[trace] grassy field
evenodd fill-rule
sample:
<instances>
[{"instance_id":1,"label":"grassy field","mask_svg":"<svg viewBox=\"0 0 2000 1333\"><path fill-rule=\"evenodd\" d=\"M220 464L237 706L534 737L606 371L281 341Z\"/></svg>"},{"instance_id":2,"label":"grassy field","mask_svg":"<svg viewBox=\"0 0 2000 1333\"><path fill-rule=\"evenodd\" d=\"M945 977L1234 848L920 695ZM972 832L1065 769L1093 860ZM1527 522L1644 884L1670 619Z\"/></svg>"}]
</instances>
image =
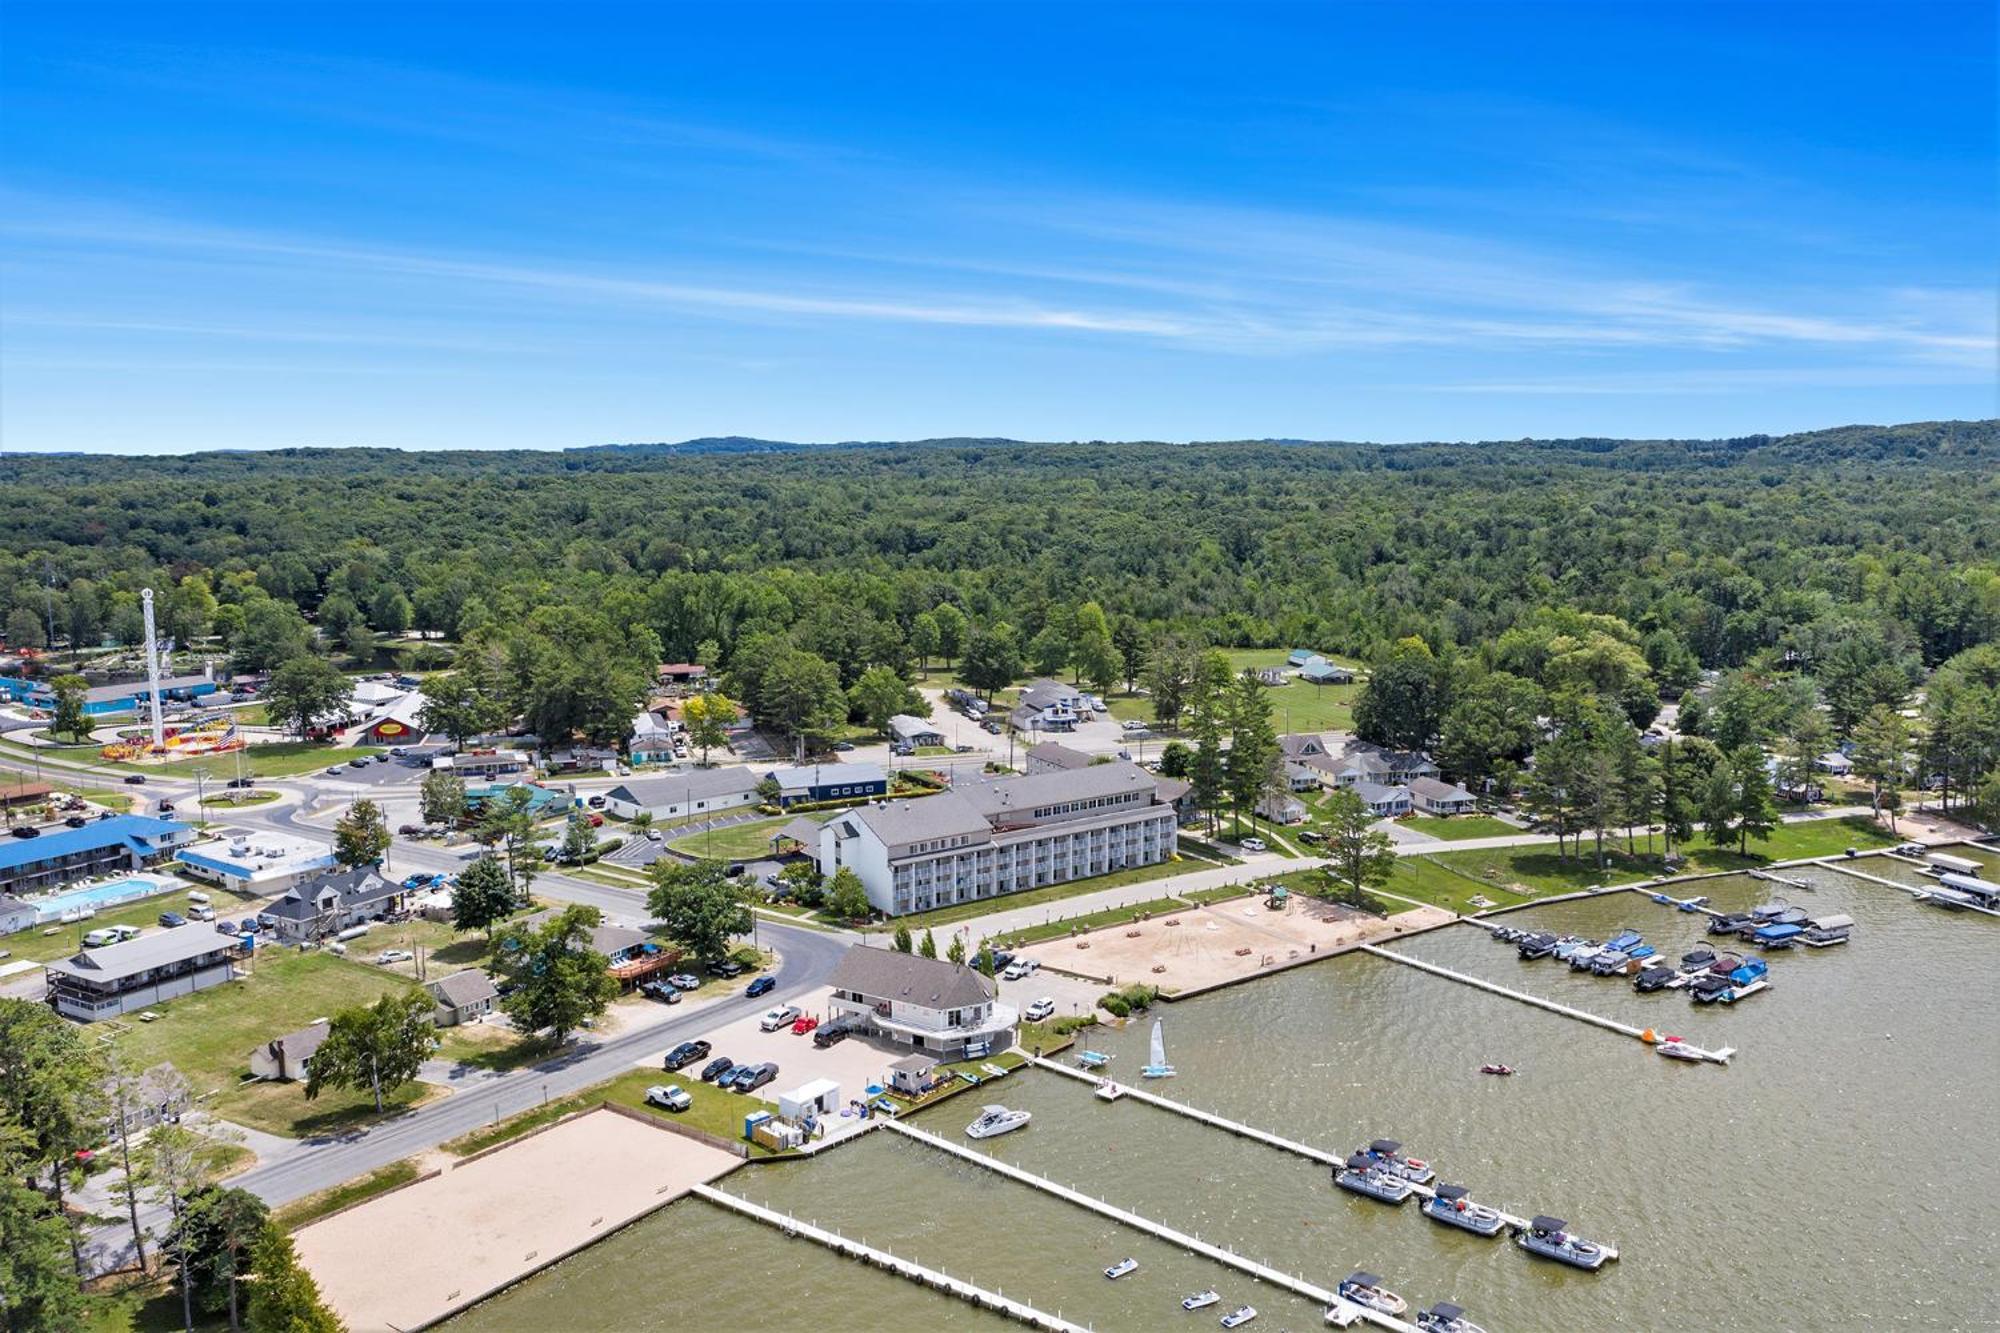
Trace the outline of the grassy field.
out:
<instances>
[{"instance_id":1,"label":"grassy field","mask_svg":"<svg viewBox=\"0 0 2000 1333\"><path fill-rule=\"evenodd\" d=\"M1113 908L1029 927L1001 937L997 942L1011 948L1067 936L1072 930L1085 931L1129 922L1141 914L1160 915L1185 910L1187 904L1180 899L1164 897L1149 901Z\"/></svg>"},{"instance_id":2,"label":"grassy field","mask_svg":"<svg viewBox=\"0 0 2000 1333\"><path fill-rule=\"evenodd\" d=\"M328 1190L303 1197L273 1211L273 1219L286 1231L296 1230L310 1222L357 1202L386 1192L414 1180L421 1173L415 1160L405 1158Z\"/></svg>"},{"instance_id":3,"label":"grassy field","mask_svg":"<svg viewBox=\"0 0 2000 1333\"><path fill-rule=\"evenodd\" d=\"M370 757L382 751L380 747L339 747L317 742L275 742L253 745L243 753L242 762L247 773L256 777L283 777L315 772L355 758ZM138 771L190 777L198 767L219 778L234 776L238 759L233 753L141 766Z\"/></svg>"},{"instance_id":4,"label":"grassy field","mask_svg":"<svg viewBox=\"0 0 2000 1333\"><path fill-rule=\"evenodd\" d=\"M184 892L176 891L146 898L109 910L103 910L89 920L55 927L55 934L43 934L49 927L36 928L0 939L0 947L9 950L14 958L42 962L71 956L81 950L81 936L93 929L116 925L133 925L152 933L165 928L156 925L160 912L172 910L185 914L190 905ZM240 901L235 895L211 886L207 888L219 917L228 917ZM193 922L179 929L212 930L209 923Z\"/></svg>"},{"instance_id":5,"label":"grassy field","mask_svg":"<svg viewBox=\"0 0 2000 1333\"><path fill-rule=\"evenodd\" d=\"M567 1098L560 1099L443 1144L443 1150L458 1156L467 1156L547 1125L568 1115L609 1101L638 1108L658 1117L694 1127L732 1141L741 1141L743 1115L769 1105L755 1098L719 1090L698 1078L698 1066L670 1074L662 1069L638 1069ZM693 1105L685 1112L675 1113L645 1106L645 1090L652 1085L679 1085L693 1097ZM773 1156L769 1150L751 1143L752 1155Z\"/></svg>"},{"instance_id":6,"label":"grassy field","mask_svg":"<svg viewBox=\"0 0 2000 1333\"><path fill-rule=\"evenodd\" d=\"M1607 840L1605 864L1601 870L1588 842L1583 855L1562 859L1552 844L1470 851L1442 852L1427 858L1449 866L1487 886L1532 895L1575 891L1599 884L1627 883L1664 874L1657 842L1649 855L1641 839L1638 854L1625 852L1623 841ZM1752 841L1747 856L1730 847L1716 847L1699 838L1685 852L1684 873L1754 869L1775 861L1838 854L1850 846L1866 849L1892 845L1897 839L1862 816L1783 824L1769 840Z\"/></svg>"},{"instance_id":7,"label":"grassy field","mask_svg":"<svg viewBox=\"0 0 2000 1333\"><path fill-rule=\"evenodd\" d=\"M1387 892L1428 903L1462 915L1481 910L1471 899L1482 896L1488 903L1510 905L1526 900L1523 896L1505 891L1496 886L1484 886L1470 881L1436 863L1437 858L1425 856L1402 856L1397 862Z\"/></svg>"},{"instance_id":8,"label":"grassy field","mask_svg":"<svg viewBox=\"0 0 2000 1333\"><path fill-rule=\"evenodd\" d=\"M769 855L771 835L791 821L792 815L755 820L701 832L692 833L669 842L669 847L686 855L724 860L741 860L761 858Z\"/></svg>"},{"instance_id":9,"label":"grassy field","mask_svg":"<svg viewBox=\"0 0 2000 1333\"><path fill-rule=\"evenodd\" d=\"M167 1277L140 1278L136 1273L109 1280L91 1293L87 1301L82 1333L180 1333L183 1328L181 1299L178 1287ZM209 1317L196 1310L193 1333L220 1333L228 1327L226 1316Z\"/></svg>"},{"instance_id":10,"label":"grassy field","mask_svg":"<svg viewBox=\"0 0 2000 1333\"><path fill-rule=\"evenodd\" d=\"M935 909L896 918L896 924L906 925L913 931L951 924L1004 910L1055 903L1093 892L1159 879L1200 867L1184 861L1169 861L1147 866L1135 867L1107 874Z\"/></svg>"},{"instance_id":11,"label":"grassy field","mask_svg":"<svg viewBox=\"0 0 2000 1333\"><path fill-rule=\"evenodd\" d=\"M343 1009L403 990L409 981L392 973L321 953L306 954L276 950L258 956L247 979L183 997L160 1006L161 1019L149 1024L132 1022L118 1031L113 1043L126 1069L139 1070L170 1060L199 1094L218 1093L209 1105L218 1115L279 1134L306 1134L373 1114L372 1097L331 1092L307 1103L301 1084L238 1084L253 1047ZM405 1101L415 1101L423 1089L405 1089ZM111 1029L100 1023L91 1030L99 1036Z\"/></svg>"},{"instance_id":12,"label":"grassy field","mask_svg":"<svg viewBox=\"0 0 2000 1333\"><path fill-rule=\"evenodd\" d=\"M1479 815L1462 815L1447 817L1412 815L1397 821L1402 826L1444 840L1455 841L1508 836L1521 833L1523 830L1491 816Z\"/></svg>"}]
</instances>

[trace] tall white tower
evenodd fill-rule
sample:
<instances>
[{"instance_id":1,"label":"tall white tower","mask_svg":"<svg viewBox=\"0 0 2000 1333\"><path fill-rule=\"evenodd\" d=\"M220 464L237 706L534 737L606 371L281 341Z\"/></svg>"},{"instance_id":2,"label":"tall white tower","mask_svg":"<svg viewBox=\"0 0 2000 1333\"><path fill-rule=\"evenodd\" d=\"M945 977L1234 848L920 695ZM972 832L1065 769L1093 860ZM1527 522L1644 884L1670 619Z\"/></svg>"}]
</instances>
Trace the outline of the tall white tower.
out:
<instances>
[{"instance_id":1,"label":"tall white tower","mask_svg":"<svg viewBox=\"0 0 2000 1333\"><path fill-rule=\"evenodd\" d=\"M142 590L142 605L145 640L145 651L149 682L152 744L156 748L164 748L164 731L161 696L160 667L153 606L153 590L147 588Z\"/></svg>"}]
</instances>

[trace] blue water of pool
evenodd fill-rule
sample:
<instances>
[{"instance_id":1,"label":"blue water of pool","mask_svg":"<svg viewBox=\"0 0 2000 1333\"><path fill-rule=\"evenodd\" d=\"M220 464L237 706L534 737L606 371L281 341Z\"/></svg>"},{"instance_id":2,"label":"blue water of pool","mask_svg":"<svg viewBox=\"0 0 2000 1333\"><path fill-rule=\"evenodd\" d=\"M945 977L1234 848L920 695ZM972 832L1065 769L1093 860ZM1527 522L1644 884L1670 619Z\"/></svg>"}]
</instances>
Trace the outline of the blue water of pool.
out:
<instances>
[{"instance_id":1,"label":"blue water of pool","mask_svg":"<svg viewBox=\"0 0 2000 1333\"><path fill-rule=\"evenodd\" d=\"M37 899L35 903L40 919L47 920L59 918L63 913L85 907L100 908L161 892L161 886L152 880L128 878L72 890L47 898Z\"/></svg>"}]
</instances>

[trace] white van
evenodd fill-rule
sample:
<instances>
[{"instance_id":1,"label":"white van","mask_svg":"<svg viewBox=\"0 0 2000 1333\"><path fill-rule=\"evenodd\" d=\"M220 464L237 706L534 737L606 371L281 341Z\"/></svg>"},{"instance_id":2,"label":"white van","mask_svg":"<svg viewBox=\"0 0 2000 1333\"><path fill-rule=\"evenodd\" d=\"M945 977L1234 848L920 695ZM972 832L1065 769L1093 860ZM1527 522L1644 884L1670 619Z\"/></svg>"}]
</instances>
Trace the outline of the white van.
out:
<instances>
[{"instance_id":1,"label":"white van","mask_svg":"<svg viewBox=\"0 0 2000 1333\"><path fill-rule=\"evenodd\" d=\"M108 928L99 928L86 933L81 940L84 948L95 948L107 946L115 942L119 937L115 929Z\"/></svg>"}]
</instances>

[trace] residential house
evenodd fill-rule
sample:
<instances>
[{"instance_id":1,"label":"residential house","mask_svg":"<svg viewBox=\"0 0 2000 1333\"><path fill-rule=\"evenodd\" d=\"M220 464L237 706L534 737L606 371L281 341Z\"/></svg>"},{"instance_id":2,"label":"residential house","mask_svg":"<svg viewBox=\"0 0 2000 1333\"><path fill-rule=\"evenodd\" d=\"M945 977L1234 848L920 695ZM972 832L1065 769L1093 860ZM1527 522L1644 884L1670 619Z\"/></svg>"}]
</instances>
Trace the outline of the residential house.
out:
<instances>
[{"instance_id":1,"label":"residential house","mask_svg":"<svg viewBox=\"0 0 2000 1333\"><path fill-rule=\"evenodd\" d=\"M214 836L181 848L179 856L183 875L247 896L264 897L280 894L336 866L337 862L329 844L291 833L243 829L222 829Z\"/></svg>"},{"instance_id":2,"label":"residential house","mask_svg":"<svg viewBox=\"0 0 2000 1333\"><path fill-rule=\"evenodd\" d=\"M1328 757L1331 753L1322 736L1316 733L1285 733L1277 737L1279 750L1284 759L1299 762L1316 757Z\"/></svg>"},{"instance_id":3,"label":"residential house","mask_svg":"<svg viewBox=\"0 0 2000 1333\"><path fill-rule=\"evenodd\" d=\"M822 826L815 862L828 877L844 865L858 873L876 910L898 915L1165 861L1176 852L1178 809L1162 798L1161 780L1127 761L988 780L962 780L950 790L925 798L884 801L843 813Z\"/></svg>"},{"instance_id":4,"label":"residential house","mask_svg":"<svg viewBox=\"0 0 2000 1333\"><path fill-rule=\"evenodd\" d=\"M46 783L32 782L24 778L10 778L0 779L0 809L11 809L44 803L53 793L53 788Z\"/></svg>"},{"instance_id":5,"label":"residential house","mask_svg":"<svg viewBox=\"0 0 2000 1333\"><path fill-rule=\"evenodd\" d=\"M1405 784L1421 777L1439 777L1439 768L1422 752L1387 751L1377 747L1356 744L1335 762L1335 786L1350 787L1359 782L1372 782L1383 785Z\"/></svg>"},{"instance_id":6,"label":"residential house","mask_svg":"<svg viewBox=\"0 0 2000 1333\"><path fill-rule=\"evenodd\" d=\"M1389 785L1365 780L1355 782L1349 789L1356 794L1371 813L1381 818L1391 818L1409 814L1412 807L1410 789L1400 785Z\"/></svg>"},{"instance_id":7,"label":"residential house","mask_svg":"<svg viewBox=\"0 0 2000 1333\"><path fill-rule=\"evenodd\" d=\"M628 989L657 973L670 970L683 956L677 948L659 945L647 932L627 926L606 922L590 928L589 947L607 958L607 970ZM555 916L555 909L548 909L526 918L523 924L538 927L545 924Z\"/></svg>"},{"instance_id":8,"label":"residential house","mask_svg":"<svg viewBox=\"0 0 2000 1333\"><path fill-rule=\"evenodd\" d=\"M615 816L630 820L645 810L657 821L714 814L755 804L760 779L751 769L739 765L713 768L692 768L670 776L635 779L611 788L606 794L606 810Z\"/></svg>"},{"instance_id":9,"label":"residential house","mask_svg":"<svg viewBox=\"0 0 2000 1333\"><path fill-rule=\"evenodd\" d=\"M436 1002L433 1014L434 1023L439 1027L448 1027L479 1020L491 1012L498 998L498 991L489 975L476 969L467 969L428 983L426 987Z\"/></svg>"},{"instance_id":10,"label":"residential house","mask_svg":"<svg viewBox=\"0 0 2000 1333\"><path fill-rule=\"evenodd\" d=\"M1305 822L1309 813L1303 802L1288 792L1267 792L1254 807L1256 815L1277 824L1293 825Z\"/></svg>"},{"instance_id":11,"label":"residential house","mask_svg":"<svg viewBox=\"0 0 2000 1333\"><path fill-rule=\"evenodd\" d=\"M1287 660L1287 665L1295 669L1304 667L1312 663L1325 660L1322 655L1308 650L1295 648L1288 653Z\"/></svg>"},{"instance_id":12,"label":"residential house","mask_svg":"<svg viewBox=\"0 0 2000 1333\"><path fill-rule=\"evenodd\" d=\"M707 667L694 663L666 663L658 668L657 676L660 683L674 693L683 695L697 692L706 688L708 676Z\"/></svg>"},{"instance_id":13,"label":"residential house","mask_svg":"<svg viewBox=\"0 0 2000 1333\"><path fill-rule=\"evenodd\" d=\"M300 1030L261 1044L250 1052L248 1064L254 1078L270 1081L297 1081L308 1077L310 1058L323 1043L330 1030L330 1020L320 1019Z\"/></svg>"},{"instance_id":14,"label":"residential house","mask_svg":"<svg viewBox=\"0 0 2000 1333\"><path fill-rule=\"evenodd\" d=\"M865 763L826 763L775 769L768 776L779 784L779 806L786 809L799 804L852 800L866 800L886 795L889 783L888 774L877 765Z\"/></svg>"},{"instance_id":15,"label":"residential house","mask_svg":"<svg viewBox=\"0 0 2000 1333\"><path fill-rule=\"evenodd\" d=\"M997 983L970 966L858 944L842 955L830 980L833 1021L943 1060L962 1058L969 1047L1000 1047L1010 1041L1017 1011L997 1001Z\"/></svg>"},{"instance_id":16,"label":"residential house","mask_svg":"<svg viewBox=\"0 0 2000 1333\"><path fill-rule=\"evenodd\" d=\"M941 747L946 743L944 734L927 719L905 714L891 717L888 722L888 730L892 743L912 749L927 747Z\"/></svg>"},{"instance_id":17,"label":"residential house","mask_svg":"<svg viewBox=\"0 0 2000 1333\"><path fill-rule=\"evenodd\" d=\"M1287 786L1291 792L1296 793L1319 790L1323 783L1323 773L1302 763L1286 761L1284 765L1284 769Z\"/></svg>"},{"instance_id":18,"label":"residential house","mask_svg":"<svg viewBox=\"0 0 2000 1333\"><path fill-rule=\"evenodd\" d=\"M197 925L148 933L122 943L81 951L70 958L46 964L48 1000L60 1015L87 1022L143 1010L172 999L230 981L235 975L233 959L241 947L239 940Z\"/></svg>"},{"instance_id":19,"label":"residential house","mask_svg":"<svg viewBox=\"0 0 2000 1333\"><path fill-rule=\"evenodd\" d=\"M195 837L192 826L174 820L132 815L119 815L95 820L80 828L61 828L35 837L0 841L0 892L18 896L63 885L78 879L113 872L142 870L166 860Z\"/></svg>"},{"instance_id":20,"label":"residential house","mask_svg":"<svg viewBox=\"0 0 2000 1333\"><path fill-rule=\"evenodd\" d=\"M1303 665L1299 671L1299 679L1305 683L1317 685L1347 684L1355 680L1355 674L1350 668L1321 659Z\"/></svg>"},{"instance_id":21,"label":"residential house","mask_svg":"<svg viewBox=\"0 0 2000 1333\"><path fill-rule=\"evenodd\" d=\"M1074 687L1043 677L1022 688L1016 707L1009 713L1009 723L1017 731L1038 730L1060 732L1073 731L1089 711L1080 691Z\"/></svg>"},{"instance_id":22,"label":"residential house","mask_svg":"<svg viewBox=\"0 0 2000 1333\"><path fill-rule=\"evenodd\" d=\"M372 867L323 874L297 885L257 914L259 928L285 943L308 943L337 935L340 931L399 913L410 890L387 878Z\"/></svg>"},{"instance_id":23,"label":"residential house","mask_svg":"<svg viewBox=\"0 0 2000 1333\"><path fill-rule=\"evenodd\" d=\"M1468 813L1476 809L1477 801L1475 796L1465 788L1430 777L1417 777L1407 785L1413 809L1427 814L1448 815Z\"/></svg>"}]
</instances>

